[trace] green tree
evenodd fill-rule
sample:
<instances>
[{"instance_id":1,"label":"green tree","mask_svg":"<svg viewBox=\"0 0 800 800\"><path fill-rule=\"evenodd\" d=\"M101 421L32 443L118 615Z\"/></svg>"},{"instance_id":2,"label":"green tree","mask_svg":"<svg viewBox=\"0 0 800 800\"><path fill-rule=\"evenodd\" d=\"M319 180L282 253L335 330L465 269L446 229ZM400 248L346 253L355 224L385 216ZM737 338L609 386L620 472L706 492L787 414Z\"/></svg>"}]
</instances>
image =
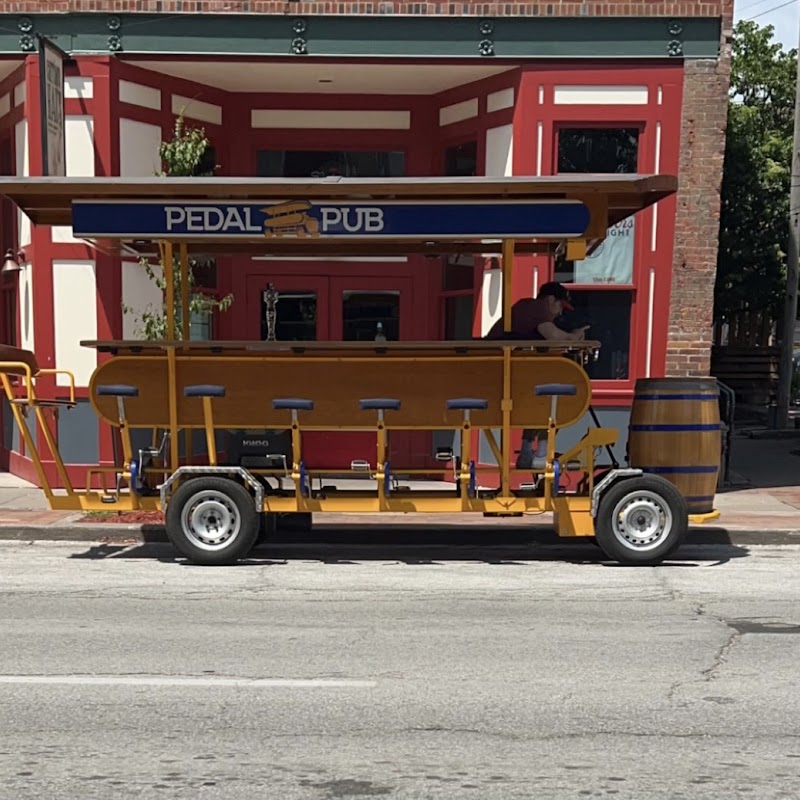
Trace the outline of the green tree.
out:
<instances>
[{"instance_id":1,"label":"green tree","mask_svg":"<svg viewBox=\"0 0 800 800\"><path fill-rule=\"evenodd\" d=\"M213 149L204 129L187 126L182 114L176 117L172 139L161 143L160 154L162 165L161 177L197 177L213 175L217 167L213 160ZM133 309L123 303L123 312L136 316L136 335L145 340L162 340L166 338L167 328L165 303L155 308L150 304L145 310ZM235 299L230 294L221 299L195 291L198 262L190 259L188 279L190 288L190 317L203 316L215 310L226 311ZM171 266L175 289L175 313L176 339L182 339L181 321L182 317L181 301L181 279L179 259L176 255ZM147 258L139 260L140 265L165 298L165 265L159 261L156 268Z\"/></svg>"},{"instance_id":2,"label":"green tree","mask_svg":"<svg viewBox=\"0 0 800 800\"><path fill-rule=\"evenodd\" d=\"M715 296L715 319L723 322L742 310L767 314L775 320L781 312L785 282L788 233L788 206L792 145L797 51L784 51L774 40L772 26L760 27L751 20L737 23L734 31L728 125L721 195L720 234Z\"/></svg>"}]
</instances>

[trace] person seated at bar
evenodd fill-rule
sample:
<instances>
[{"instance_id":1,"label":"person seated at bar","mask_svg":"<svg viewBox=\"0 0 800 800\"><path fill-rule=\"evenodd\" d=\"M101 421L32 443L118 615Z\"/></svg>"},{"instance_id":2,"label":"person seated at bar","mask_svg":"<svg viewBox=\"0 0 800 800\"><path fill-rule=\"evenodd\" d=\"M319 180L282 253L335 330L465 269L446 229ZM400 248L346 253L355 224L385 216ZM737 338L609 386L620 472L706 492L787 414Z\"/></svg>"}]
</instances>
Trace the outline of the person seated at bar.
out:
<instances>
[{"instance_id":1,"label":"person seated at bar","mask_svg":"<svg viewBox=\"0 0 800 800\"><path fill-rule=\"evenodd\" d=\"M521 340L583 340L588 326L581 326L570 332L565 331L556 326L555 321L565 311L573 311L568 290L559 282L549 282L542 285L536 297L522 298L513 304L511 312L511 331L505 332L502 318L495 323L484 338L490 340L516 339ZM522 436L522 446L516 462L517 469L542 469L545 465L547 445L546 430L524 429ZM537 449L533 451L533 440L537 440Z\"/></svg>"}]
</instances>

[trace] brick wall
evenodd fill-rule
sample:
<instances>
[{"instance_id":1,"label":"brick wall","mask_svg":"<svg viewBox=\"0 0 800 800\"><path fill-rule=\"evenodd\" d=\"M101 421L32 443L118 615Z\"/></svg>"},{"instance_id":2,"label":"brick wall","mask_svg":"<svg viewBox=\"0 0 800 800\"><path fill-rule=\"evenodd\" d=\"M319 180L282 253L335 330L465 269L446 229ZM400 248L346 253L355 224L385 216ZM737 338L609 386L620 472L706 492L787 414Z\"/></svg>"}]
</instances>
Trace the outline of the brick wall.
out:
<instances>
[{"instance_id":1,"label":"brick wall","mask_svg":"<svg viewBox=\"0 0 800 800\"><path fill-rule=\"evenodd\" d=\"M679 175L671 299L665 374L669 376L705 376L709 375L712 338L712 316L719 227L721 178L723 167L730 67L730 46L726 33L732 23L729 15L724 21L721 57L717 60L690 61L685 64Z\"/></svg>"},{"instance_id":2,"label":"brick wall","mask_svg":"<svg viewBox=\"0 0 800 800\"><path fill-rule=\"evenodd\" d=\"M732 14L732 0L709 0L705 3L694 0L590 0L579 2L552 0L548 2L477 2L466 0L459 2L408 2L404 0L375 0L371 2L338 2L334 0L323 0L319 2L295 2L291 0L0 0L0 13L24 13L37 14L83 12L130 13L214 13L325 14L366 14L520 16L601 16L716 17L726 13Z\"/></svg>"}]
</instances>

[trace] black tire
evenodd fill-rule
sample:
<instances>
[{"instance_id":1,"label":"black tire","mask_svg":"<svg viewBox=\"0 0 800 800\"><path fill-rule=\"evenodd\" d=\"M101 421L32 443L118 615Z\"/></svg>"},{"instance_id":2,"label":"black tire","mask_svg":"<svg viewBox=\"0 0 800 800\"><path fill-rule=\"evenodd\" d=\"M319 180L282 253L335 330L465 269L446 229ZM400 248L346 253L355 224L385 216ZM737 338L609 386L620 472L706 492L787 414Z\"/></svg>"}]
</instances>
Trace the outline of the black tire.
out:
<instances>
[{"instance_id":1,"label":"black tire","mask_svg":"<svg viewBox=\"0 0 800 800\"><path fill-rule=\"evenodd\" d=\"M663 478L652 474L638 477L620 479L604 492L599 503L595 526L597 544L607 556L621 564L647 566L658 565L681 545L688 530L688 508L685 500L673 484Z\"/></svg>"},{"instance_id":2,"label":"black tire","mask_svg":"<svg viewBox=\"0 0 800 800\"><path fill-rule=\"evenodd\" d=\"M243 486L229 478L219 477L198 477L181 484L169 501L165 518L167 535L178 552L197 565L210 566L229 565L246 556L254 547L259 531L259 518L253 498ZM203 524L209 525L212 529L202 529Z\"/></svg>"}]
</instances>

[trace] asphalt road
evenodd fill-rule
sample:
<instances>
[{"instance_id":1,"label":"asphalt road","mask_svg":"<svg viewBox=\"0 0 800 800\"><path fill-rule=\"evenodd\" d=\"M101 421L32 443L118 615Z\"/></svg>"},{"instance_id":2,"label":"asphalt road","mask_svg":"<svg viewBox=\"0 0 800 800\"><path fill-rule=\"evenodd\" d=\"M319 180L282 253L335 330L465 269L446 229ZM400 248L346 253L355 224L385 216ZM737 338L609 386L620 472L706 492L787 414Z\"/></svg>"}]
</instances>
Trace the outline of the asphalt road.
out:
<instances>
[{"instance_id":1,"label":"asphalt road","mask_svg":"<svg viewBox=\"0 0 800 800\"><path fill-rule=\"evenodd\" d=\"M540 550L498 546L458 550L393 547L369 550L333 548L284 561L267 552L264 559L225 569L201 569L173 561L169 549L159 546L125 548L71 543L0 543L0 799L145 798L328 800L343 798L535 798L698 799L800 798L800 547L687 547L676 562L655 569L628 569L600 563L591 544Z\"/></svg>"}]
</instances>

